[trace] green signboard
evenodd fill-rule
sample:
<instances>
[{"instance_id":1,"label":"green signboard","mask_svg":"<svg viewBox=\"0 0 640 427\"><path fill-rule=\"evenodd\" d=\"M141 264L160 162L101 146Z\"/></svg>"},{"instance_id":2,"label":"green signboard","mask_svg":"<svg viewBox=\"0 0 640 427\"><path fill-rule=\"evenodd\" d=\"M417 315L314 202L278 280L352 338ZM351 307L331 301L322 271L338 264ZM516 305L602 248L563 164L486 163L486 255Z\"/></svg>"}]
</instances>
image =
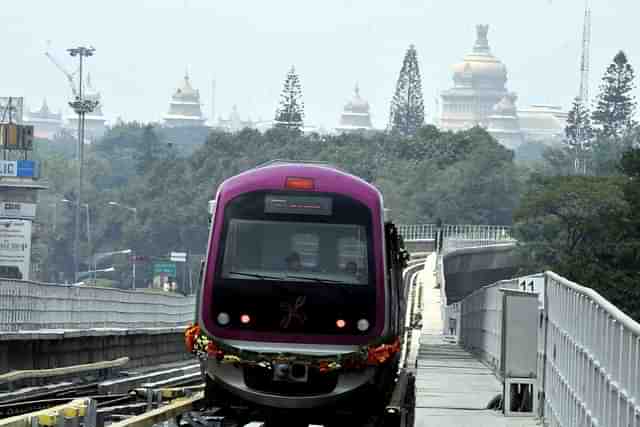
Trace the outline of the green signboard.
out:
<instances>
[{"instance_id":1,"label":"green signboard","mask_svg":"<svg viewBox=\"0 0 640 427\"><path fill-rule=\"evenodd\" d=\"M153 264L153 268L154 276L162 274L165 274L171 277L176 277L176 264L172 262L158 262Z\"/></svg>"}]
</instances>

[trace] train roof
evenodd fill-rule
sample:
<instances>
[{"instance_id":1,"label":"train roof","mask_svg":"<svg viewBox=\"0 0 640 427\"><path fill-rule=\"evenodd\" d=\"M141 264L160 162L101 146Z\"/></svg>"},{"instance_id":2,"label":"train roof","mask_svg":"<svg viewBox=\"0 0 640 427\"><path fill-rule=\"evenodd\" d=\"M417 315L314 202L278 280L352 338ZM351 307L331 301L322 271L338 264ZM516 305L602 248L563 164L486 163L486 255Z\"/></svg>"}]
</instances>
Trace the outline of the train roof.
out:
<instances>
[{"instance_id":1,"label":"train roof","mask_svg":"<svg viewBox=\"0 0 640 427\"><path fill-rule=\"evenodd\" d=\"M273 160L227 179L219 187L219 192L237 194L245 192L260 190L285 189L286 177L307 177L318 181L315 191L324 192L348 194L356 198L372 200L372 198L381 198L381 194L377 188L361 178L347 172L329 163L323 162L288 160Z\"/></svg>"}]
</instances>

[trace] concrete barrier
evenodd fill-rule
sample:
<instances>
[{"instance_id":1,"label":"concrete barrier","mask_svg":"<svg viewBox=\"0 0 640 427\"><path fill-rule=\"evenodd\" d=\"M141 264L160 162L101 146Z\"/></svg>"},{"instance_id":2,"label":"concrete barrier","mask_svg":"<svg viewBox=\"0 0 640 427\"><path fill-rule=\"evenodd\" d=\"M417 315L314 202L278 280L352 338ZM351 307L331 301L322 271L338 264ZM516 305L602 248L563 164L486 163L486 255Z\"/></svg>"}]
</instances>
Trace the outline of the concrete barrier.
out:
<instances>
[{"instance_id":1,"label":"concrete barrier","mask_svg":"<svg viewBox=\"0 0 640 427\"><path fill-rule=\"evenodd\" d=\"M495 282L513 277L517 272L519 263L515 251L515 244L497 244L490 246L459 249L444 255L443 260L443 270L446 287L447 304L452 304L458 302L477 289Z\"/></svg>"},{"instance_id":2,"label":"concrete barrier","mask_svg":"<svg viewBox=\"0 0 640 427\"><path fill-rule=\"evenodd\" d=\"M0 343L0 374L18 370L30 370L49 369L93 363L125 357L129 358L126 368L155 365L189 359L193 356L185 350L184 335L185 326L168 328L71 331L49 331L26 333L3 334Z\"/></svg>"},{"instance_id":3,"label":"concrete barrier","mask_svg":"<svg viewBox=\"0 0 640 427\"><path fill-rule=\"evenodd\" d=\"M0 332L35 331L54 329L76 329L83 330L97 328L149 328L185 325L193 319L195 304L195 297L159 292L133 291L99 287L50 284L28 281L0 279Z\"/></svg>"}]
</instances>

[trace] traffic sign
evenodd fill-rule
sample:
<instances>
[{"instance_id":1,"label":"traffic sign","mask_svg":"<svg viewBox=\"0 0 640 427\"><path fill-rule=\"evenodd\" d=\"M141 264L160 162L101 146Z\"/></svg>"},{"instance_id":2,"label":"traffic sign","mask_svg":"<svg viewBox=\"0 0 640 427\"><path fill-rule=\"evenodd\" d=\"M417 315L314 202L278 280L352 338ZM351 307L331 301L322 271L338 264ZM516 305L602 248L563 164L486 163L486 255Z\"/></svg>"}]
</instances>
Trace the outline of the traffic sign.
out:
<instances>
[{"instance_id":1,"label":"traffic sign","mask_svg":"<svg viewBox=\"0 0 640 427\"><path fill-rule=\"evenodd\" d=\"M153 264L153 269L154 275L166 274L171 277L176 277L176 264L172 262L157 262Z\"/></svg>"},{"instance_id":2,"label":"traffic sign","mask_svg":"<svg viewBox=\"0 0 640 427\"><path fill-rule=\"evenodd\" d=\"M186 262L186 258L187 254L184 252L171 252L170 256L170 260L174 262Z\"/></svg>"}]
</instances>

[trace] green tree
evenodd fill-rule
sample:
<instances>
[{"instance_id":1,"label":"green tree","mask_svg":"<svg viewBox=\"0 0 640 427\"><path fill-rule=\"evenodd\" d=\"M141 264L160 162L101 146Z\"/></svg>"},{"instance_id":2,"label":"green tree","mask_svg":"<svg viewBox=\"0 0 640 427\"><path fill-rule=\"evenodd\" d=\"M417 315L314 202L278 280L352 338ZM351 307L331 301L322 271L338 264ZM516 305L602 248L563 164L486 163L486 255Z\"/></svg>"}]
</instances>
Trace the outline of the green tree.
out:
<instances>
[{"instance_id":1,"label":"green tree","mask_svg":"<svg viewBox=\"0 0 640 427\"><path fill-rule=\"evenodd\" d=\"M620 51L616 55L603 76L595 110L593 114L593 123L600 126L599 131L602 137L618 139L635 126L634 115L637 104L632 93L635 87L635 73L624 52Z\"/></svg>"},{"instance_id":2,"label":"green tree","mask_svg":"<svg viewBox=\"0 0 640 427\"><path fill-rule=\"evenodd\" d=\"M404 136L414 135L417 131L424 123L424 105L421 79L415 46L412 44L406 52L398 79L394 96L391 103L390 124L392 131L397 132Z\"/></svg>"},{"instance_id":3,"label":"green tree","mask_svg":"<svg viewBox=\"0 0 640 427\"><path fill-rule=\"evenodd\" d=\"M303 126L304 112L304 104L302 100L302 92L298 74L296 74L294 66L292 66L286 77L281 94L279 106L275 116L276 126L292 129L299 129Z\"/></svg>"},{"instance_id":4,"label":"green tree","mask_svg":"<svg viewBox=\"0 0 640 427\"><path fill-rule=\"evenodd\" d=\"M577 172L586 173L587 167L587 161L588 151L591 147L594 134L593 129L591 125L590 114L588 110L579 98L576 98L568 115L567 123L565 129L565 142L574 154L574 166Z\"/></svg>"},{"instance_id":5,"label":"green tree","mask_svg":"<svg viewBox=\"0 0 640 427\"><path fill-rule=\"evenodd\" d=\"M636 319L640 318L640 288L637 284L638 267L640 260L638 246L629 236L630 205L625 198L624 185L626 179L619 177L569 176L537 177L532 180L515 215L515 230L520 246L520 254L525 263L524 272L554 271L582 285L594 288L615 305Z\"/></svg>"}]
</instances>

